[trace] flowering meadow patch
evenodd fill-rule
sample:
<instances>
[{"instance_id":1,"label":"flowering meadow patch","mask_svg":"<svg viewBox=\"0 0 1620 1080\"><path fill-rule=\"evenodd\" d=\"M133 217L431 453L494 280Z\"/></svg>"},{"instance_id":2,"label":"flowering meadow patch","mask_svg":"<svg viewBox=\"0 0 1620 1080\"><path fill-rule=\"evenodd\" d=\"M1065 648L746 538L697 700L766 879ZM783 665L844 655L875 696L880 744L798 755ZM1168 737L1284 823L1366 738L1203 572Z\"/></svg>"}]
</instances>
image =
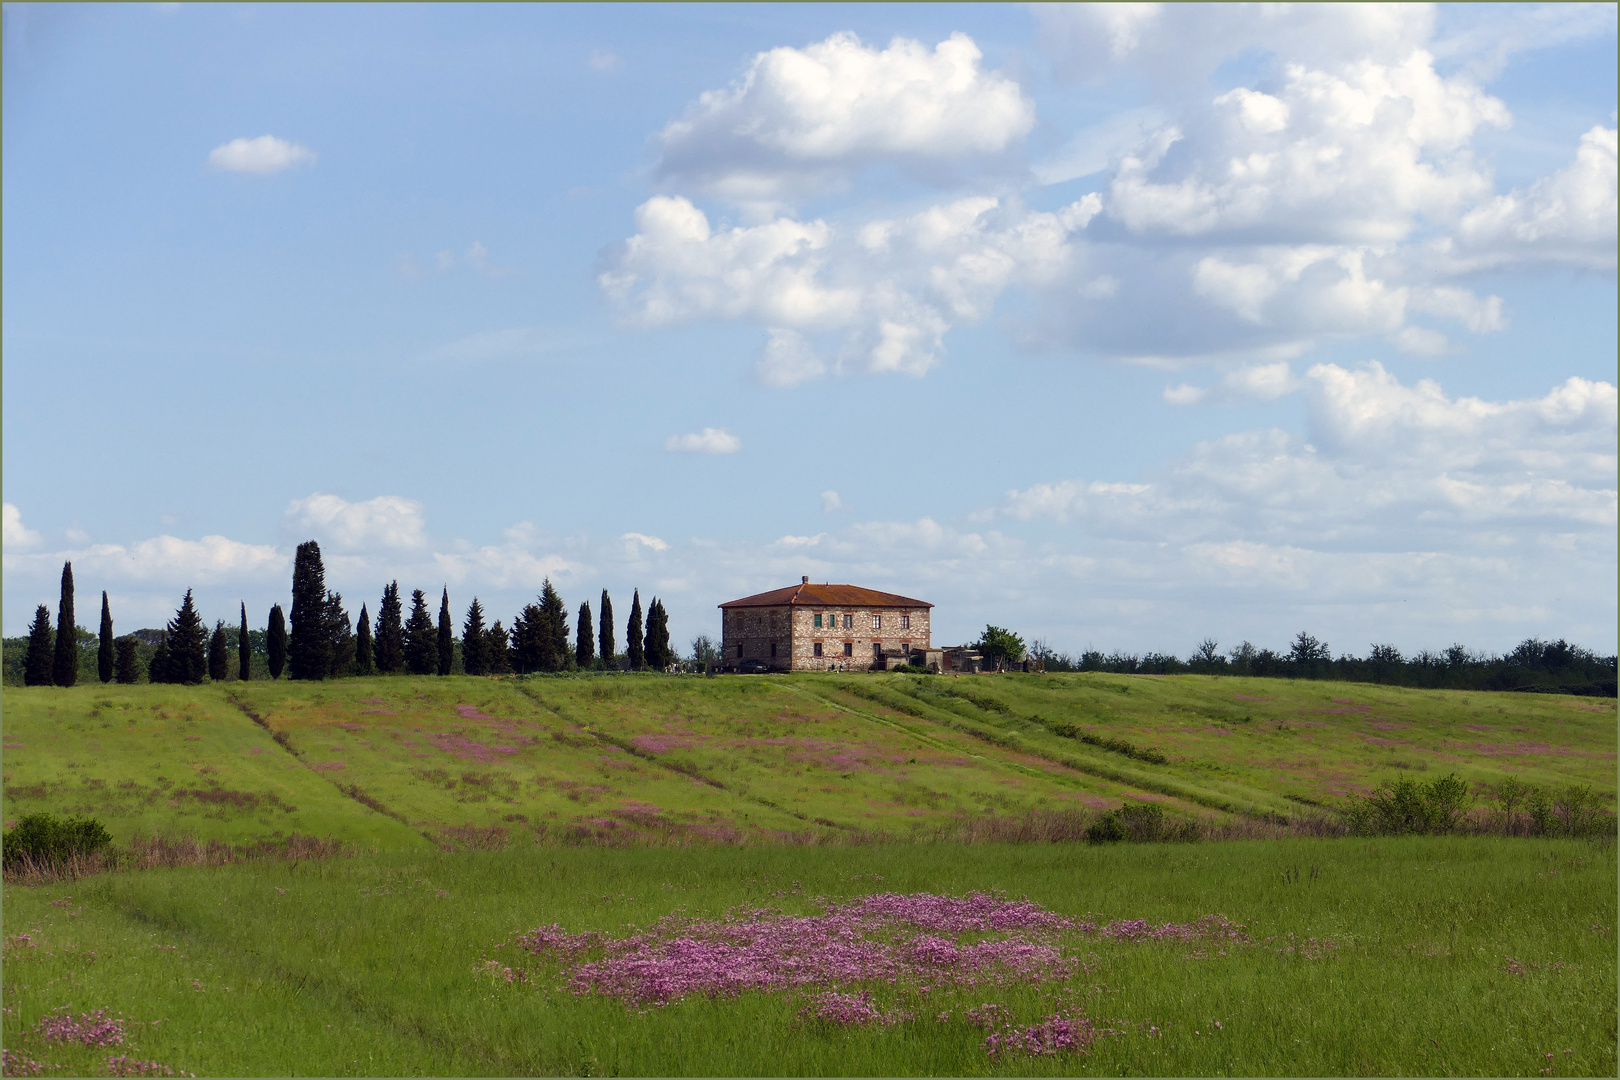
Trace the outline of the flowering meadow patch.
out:
<instances>
[{"instance_id":1,"label":"flowering meadow patch","mask_svg":"<svg viewBox=\"0 0 1620 1080\"><path fill-rule=\"evenodd\" d=\"M125 1041L125 1020L108 1016L105 1010L99 1009L74 1017L65 1005L38 1020L33 1033L49 1042L76 1042L88 1047L119 1045Z\"/></svg>"}]
</instances>

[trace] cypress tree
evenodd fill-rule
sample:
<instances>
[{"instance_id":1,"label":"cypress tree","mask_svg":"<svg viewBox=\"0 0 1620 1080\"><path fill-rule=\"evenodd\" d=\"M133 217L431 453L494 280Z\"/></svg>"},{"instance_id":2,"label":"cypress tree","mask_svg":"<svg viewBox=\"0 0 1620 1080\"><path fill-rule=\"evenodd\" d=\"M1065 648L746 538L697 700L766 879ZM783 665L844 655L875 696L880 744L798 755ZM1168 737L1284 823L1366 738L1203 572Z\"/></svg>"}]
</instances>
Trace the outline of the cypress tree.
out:
<instances>
[{"instance_id":1,"label":"cypress tree","mask_svg":"<svg viewBox=\"0 0 1620 1080\"><path fill-rule=\"evenodd\" d=\"M465 673L470 676L482 676L489 673L487 630L484 625L484 613L479 600L475 597L469 607L463 627L462 641L463 645L463 664Z\"/></svg>"},{"instance_id":2,"label":"cypress tree","mask_svg":"<svg viewBox=\"0 0 1620 1080\"><path fill-rule=\"evenodd\" d=\"M594 657L594 637L592 612L588 600L580 605L577 622L575 656L576 665L581 669L591 668Z\"/></svg>"},{"instance_id":3,"label":"cypress tree","mask_svg":"<svg viewBox=\"0 0 1620 1080\"><path fill-rule=\"evenodd\" d=\"M134 635L127 635L116 640L115 678L119 684L133 684L139 681L140 672L138 652L140 642Z\"/></svg>"},{"instance_id":4,"label":"cypress tree","mask_svg":"<svg viewBox=\"0 0 1620 1080\"><path fill-rule=\"evenodd\" d=\"M62 573L53 665L53 680L56 685L67 687L76 685L79 663L77 633L74 610L74 585L71 562L65 562Z\"/></svg>"},{"instance_id":5,"label":"cypress tree","mask_svg":"<svg viewBox=\"0 0 1620 1080\"><path fill-rule=\"evenodd\" d=\"M222 620L218 620L209 642L208 651L208 672L210 680L222 683L229 675L229 647L227 635Z\"/></svg>"},{"instance_id":6,"label":"cypress tree","mask_svg":"<svg viewBox=\"0 0 1620 1080\"><path fill-rule=\"evenodd\" d=\"M404 662L402 610L397 580L384 587L375 627L374 644L376 669L382 674L394 674L402 669Z\"/></svg>"},{"instance_id":7,"label":"cypress tree","mask_svg":"<svg viewBox=\"0 0 1620 1080\"><path fill-rule=\"evenodd\" d=\"M273 680L280 678L287 663L287 633L284 613L280 605L276 604L271 609L268 619L266 641L268 669Z\"/></svg>"},{"instance_id":8,"label":"cypress tree","mask_svg":"<svg viewBox=\"0 0 1620 1080\"><path fill-rule=\"evenodd\" d=\"M407 670L414 675L431 675L436 673L438 662L437 634L422 590L416 588L412 595L412 611L404 629L403 649Z\"/></svg>"},{"instance_id":9,"label":"cypress tree","mask_svg":"<svg viewBox=\"0 0 1620 1080\"><path fill-rule=\"evenodd\" d=\"M655 597L649 607L646 627L645 658L647 665L654 670L663 670L673 663L674 658L669 643L667 612L659 599Z\"/></svg>"},{"instance_id":10,"label":"cypress tree","mask_svg":"<svg viewBox=\"0 0 1620 1080\"><path fill-rule=\"evenodd\" d=\"M251 641L245 608L245 601L241 605L241 615L238 639L239 671L239 680L245 682L251 680Z\"/></svg>"},{"instance_id":11,"label":"cypress tree","mask_svg":"<svg viewBox=\"0 0 1620 1080\"><path fill-rule=\"evenodd\" d=\"M148 678L150 683L167 683L172 681L171 674L170 654L166 632L160 637L159 642L148 664Z\"/></svg>"},{"instance_id":12,"label":"cypress tree","mask_svg":"<svg viewBox=\"0 0 1620 1080\"><path fill-rule=\"evenodd\" d=\"M166 681L189 685L198 685L209 670L206 652L207 631L194 605L192 590L188 589L181 606L167 628L168 651Z\"/></svg>"},{"instance_id":13,"label":"cypress tree","mask_svg":"<svg viewBox=\"0 0 1620 1080\"><path fill-rule=\"evenodd\" d=\"M643 634L643 621L641 604L639 600L639 589L634 592L632 607L627 626L627 638L626 642L629 665L632 670L641 670L645 665Z\"/></svg>"},{"instance_id":14,"label":"cypress tree","mask_svg":"<svg viewBox=\"0 0 1620 1080\"><path fill-rule=\"evenodd\" d=\"M615 645L612 604L607 590L603 589L600 600L600 616L598 642L600 655L605 667L613 667L615 659Z\"/></svg>"},{"instance_id":15,"label":"cypress tree","mask_svg":"<svg viewBox=\"0 0 1620 1080\"><path fill-rule=\"evenodd\" d=\"M356 625L356 673L362 676L372 675L374 668L373 634L366 605L363 603Z\"/></svg>"},{"instance_id":16,"label":"cypress tree","mask_svg":"<svg viewBox=\"0 0 1620 1080\"><path fill-rule=\"evenodd\" d=\"M48 607L41 603L37 608L35 618L29 632L24 676L25 686L52 685L55 660L55 639Z\"/></svg>"},{"instance_id":17,"label":"cypress tree","mask_svg":"<svg viewBox=\"0 0 1620 1080\"><path fill-rule=\"evenodd\" d=\"M488 674L503 675L510 674L513 670L512 655L509 634L498 619L487 633L485 648Z\"/></svg>"},{"instance_id":18,"label":"cypress tree","mask_svg":"<svg viewBox=\"0 0 1620 1080\"><path fill-rule=\"evenodd\" d=\"M509 650L512 670L519 674L527 674L541 670L541 659L540 628L543 616L538 604L530 603L522 608L515 617L510 633Z\"/></svg>"},{"instance_id":19,"label":"cypress tree","mask_svg":"<svg viewBox=\"0 0 1620 1080\"><path fill-rule=\"evenodd\" d=\"M340 677L352 674L356 655L356 646L348 612L343 608L341 594L328 591L323 602L323 625L325 629L327 665L326 677Z\"/></svg>"},{"instance_id":20,"label":"cypress tree","mask_svg":"<svg viewBox=\"0 0 1620 1080\"><path fill-rule=\"evenodd\" d=\"M438 662L437 671L440 676L448 676L452 673L454 656L454 633L446 586L442 594L437 631Z\"/></svg>"},{"instance_id":21,"label":"cypress tree","mask_svg":"<svg viewBox=\"0 0 1620 1080\"><path fill-rule=\"evenodd\" d=\"M328 616L327 593L324 580L324 568L318 543L309 541L299 545L296 551L292 585L292 599L288 648L288 672L292 679L317 680L325 678L331 665L331 629Z\"/></svg>"},{"instance_id":22,"label":"cypress tree","mask_svg":"<svg viewBox=\"0 0 1620 1080\"><path fill-rule=\"evenodd\" d=\"M112 620L107 592L103 590L98 657L98 675L102 683L108 683L113 679L115 672L115 649Z\"/></svg>"},{"instance_id":23,"label":"cypress tree","mask_svg":"<svg viewBox=\"0 0 1620 1080\"><path fill-rule=\"evenodd\" d=\"M540 669L549 672L564 670L571 659L568 643L568 616L565 603L547 577L544 581L540 600L539 647Z\"/></svg>"}]
</instances>

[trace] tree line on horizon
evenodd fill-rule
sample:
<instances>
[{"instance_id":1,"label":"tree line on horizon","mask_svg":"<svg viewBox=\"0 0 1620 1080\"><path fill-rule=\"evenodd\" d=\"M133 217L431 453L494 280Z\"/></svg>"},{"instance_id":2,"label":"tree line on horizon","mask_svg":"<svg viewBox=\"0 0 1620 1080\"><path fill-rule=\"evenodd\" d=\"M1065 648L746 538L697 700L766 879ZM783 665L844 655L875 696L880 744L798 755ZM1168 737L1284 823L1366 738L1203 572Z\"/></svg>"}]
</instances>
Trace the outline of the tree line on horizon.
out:
<instances>
[{"instance_id":1,"label":"tree line on horizon","mask_svg":"<svg viewBox=\"0 0 1620 1080\"><path fill-rule=\"evenodd\" d=\"M376 674L449 675L458 667L467 675L525 674L574 670L618 670L621 662L631 670L663 670L678 661L669 639L667 609L656 596L644 611L636 589L625 629L625 652L619 655L611 599L606 588L601 593L599 622L588 600L579 605L571 641L568 608L548 577L537 600L522 607L508 629L499 619L486 627L482 603L474 596L457 637L445 587L435 621L423 589L412 590L410 616L405 615L397 580L385 585L374 621L363 603L358 620L352 623L341 594L327 589L319 545L313 540L300 545L295 556L290 612L273 604L264 631L250 631L244 602L238 627L228 628L220 619L210 632L188 589L175 616L151 643L134 634L115 637L107 593L102 593L101 634L96 638L74 622L74 587L71 563L65 563L55 627L47 605L39 605L25 642L21 670L23 685L76 685L88 640L98 642L96 673L102 681L195 684L204 680L250 679L260 669L270 677L309 680Z\"/></svg>"}]
</instances>

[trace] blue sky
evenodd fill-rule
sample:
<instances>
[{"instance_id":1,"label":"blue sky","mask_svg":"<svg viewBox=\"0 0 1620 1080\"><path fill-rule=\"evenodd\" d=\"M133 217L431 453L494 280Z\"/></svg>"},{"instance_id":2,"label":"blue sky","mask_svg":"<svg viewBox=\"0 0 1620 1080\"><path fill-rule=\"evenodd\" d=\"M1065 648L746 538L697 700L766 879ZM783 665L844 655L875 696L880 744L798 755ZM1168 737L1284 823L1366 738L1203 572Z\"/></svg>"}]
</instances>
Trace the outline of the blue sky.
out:
<instances>
[{"instance_id":1,"label":"blue sky","mask_svg":"<svg viewBox=\"0 0 1620 1080\"><path fill-rule=\"evenodd\" d=\"M663 596L677 641L717 628L716 603L812 575L930 599L942 644L997 622L1065 648L1191 651L1203 636L1277 646L1302 629L1356 654L1371 642L1504 649L1533 634L1616 648L1616 31L1613 5L1305 6L53 6L7 5L4 62L4 632L18 634L72 558L82 601L107 588L120 630L159 624L192 586L211 618L286 600L294 545L319 538L331 580L356 612L392 578L509 617L550 574L568 600Z\"/></svg>"}]
</instances>

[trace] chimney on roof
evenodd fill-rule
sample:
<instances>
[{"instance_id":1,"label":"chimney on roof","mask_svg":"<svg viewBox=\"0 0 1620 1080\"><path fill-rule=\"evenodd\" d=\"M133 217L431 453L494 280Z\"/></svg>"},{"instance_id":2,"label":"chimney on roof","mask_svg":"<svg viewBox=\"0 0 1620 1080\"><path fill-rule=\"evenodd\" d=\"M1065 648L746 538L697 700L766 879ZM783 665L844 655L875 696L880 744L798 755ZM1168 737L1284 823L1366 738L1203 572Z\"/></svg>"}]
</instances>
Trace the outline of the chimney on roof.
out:
<instances>
[{"instance_id":1,"label":"chimney on roof","mask_svg":"<svg viewBox=\"0 0 1620 1080\"><path fill-rule=\"evenodd\" d=\"M809 580L808 576L806 575L801 577L801 584L808 584Z\"/></svg>"}]
</instances>

